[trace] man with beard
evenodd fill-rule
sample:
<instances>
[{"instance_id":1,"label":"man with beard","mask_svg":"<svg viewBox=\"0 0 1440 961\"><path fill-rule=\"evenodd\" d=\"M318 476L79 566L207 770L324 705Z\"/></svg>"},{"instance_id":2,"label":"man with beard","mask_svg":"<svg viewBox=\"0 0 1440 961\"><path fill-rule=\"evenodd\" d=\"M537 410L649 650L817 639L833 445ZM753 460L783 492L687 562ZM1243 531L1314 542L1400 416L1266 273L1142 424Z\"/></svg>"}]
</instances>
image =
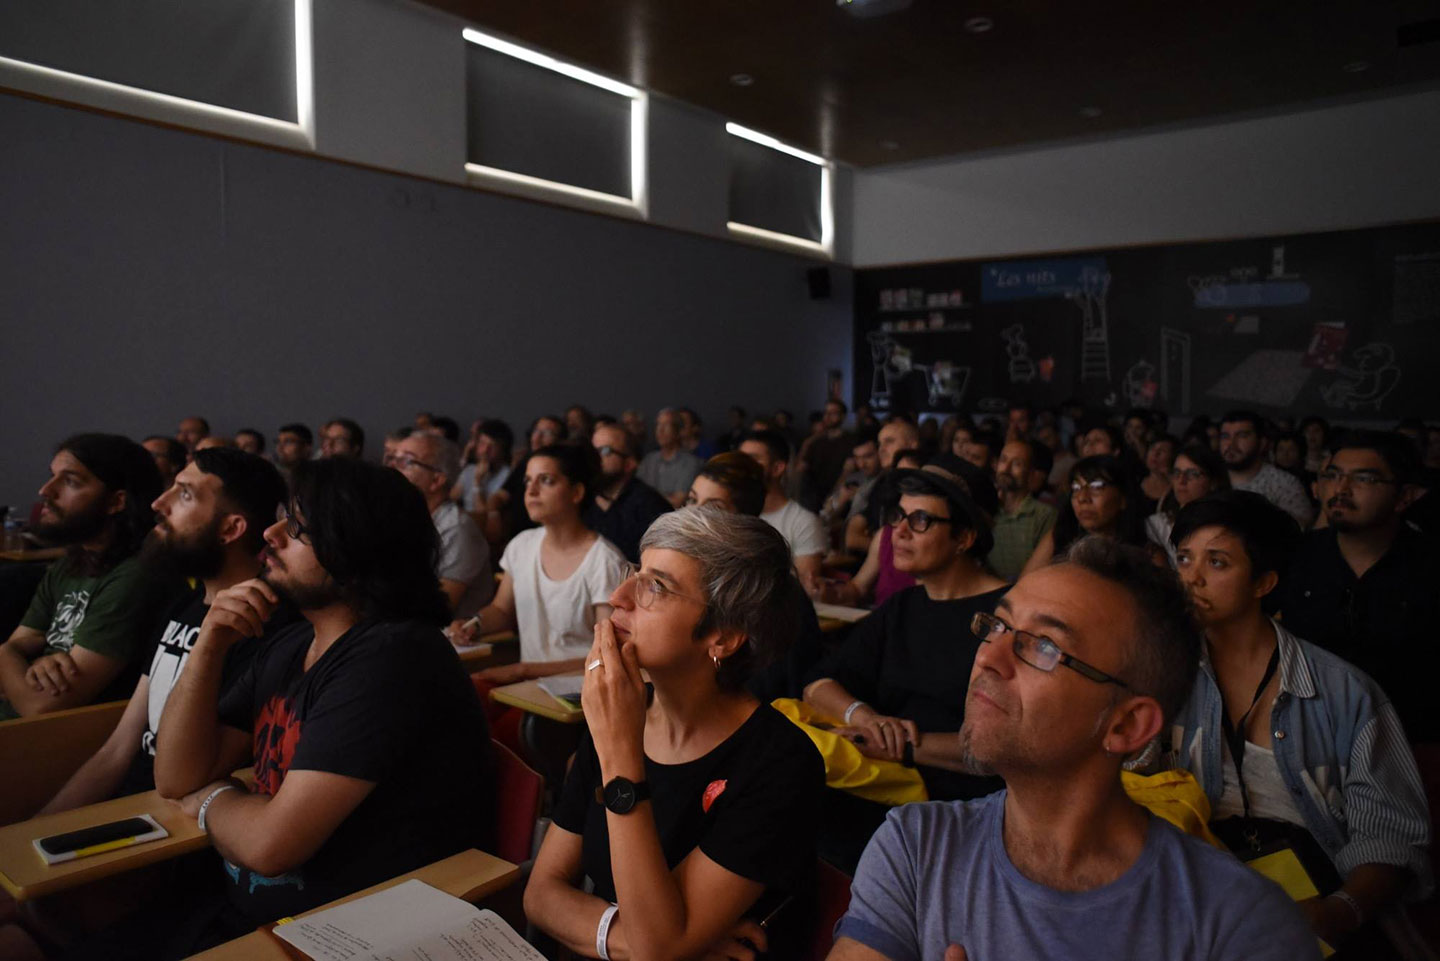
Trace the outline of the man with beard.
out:
<instances>
[{"instance_id":1,"label":"man with beard","mask_svg":"<svg viewBox=\"0 0 1440 961\"><path fill-rule=\"evenodd\" d=\"M1154 566L1143 552L1091 536L1077 543L1066 561L1023 576L990 614L975 614L972 628L981 642L971 673L959 745L969 771L1003 775L1007 788L980 800L910 804L893 809L860 861L830 961L1059 958L1078 960L1135 957L1296 961L1318 957L1316 942L1299 910L1282 889L1223 851L1180 831L1129 799L1120 779L1123 758L1145 747L1187 699L1198 667L1201 639L1189 613L1185 594L1172 572ZM1183 922L1158 906L1185 904Z\"/></svg>"},{"instance_id":2,"label":"man with beard","mask_svg":"<svg viewBox=\"0 0 1440 961\"><path fill-rule=\"evenodd\" d=\"M188 658L208 609L217 593L259 574L264 529L271 524L287 492L276 467L262 458L233 449L200 449L177 477L174 485L154 501L155 526L145 543L145 555L167 562L179 575L199 581L200 587L174 604L157 636L154 657L136 686L125 711L110 737L39 813L55 813L118 796L152 790L156 738L165 703ZM81 672L68 655L58 654L37 662L45 685L64 691ZM248 638L229 649L222 670L222 690L247 666L260 642ZM286 604L266 624L269 634L295 619L293 608Z\"/></svg>"},{"instance_id":3,"label":"man with beard","mask_svg":"<svg viewBox=\"0 0 1440 961\"><path fill-rule=\"evenodd\" d=\"M596 499L584 512L584 522L620 550L631 563L639 564L639 543L642 536L656 518L672 509L670 502L654 488L635 477L638 461L633 448L633 438L623 426L615 423L607 423L596 427L590 440L599 457L601 472Z\"/></svg>"},{"instance_id":4,"label":"man with beard","mask_svg":"<svg viewBox=\"0 0 1440 961\"><path fill-rule=\"evenodd\" d=\"M1222 418L1219 437L1219 451L1229 471L1232 489L1249 490L1260 494L1293 517L1303 530L1308 528L1313 518L1311 503L1300 481L1292 475L1264 460L1270 442L1262 430L1263 422L1259 415L1249 411L1232 411Z\"/></svg>"},{"instance_id":5,"label":"man with beard","mask_svg":"<svg viewBox=\"0 0 1440 961\"><path fill-rule=\"evenodd\" d=\"M494 798L489 735L482 705L440 628L449 613L432 568L438 539L422 496L399 472L349 458L328 458L294 465L290 498L265 534L264 575L217 593L164 712L155 761L156 789L194 817L225 861L226 895L220 900L189 891L123 922L87 946L88 955L115 959L181 957L474 846L490 847ZM303 619L271 637L223 697L219 695L226 652L243 638L259 636L282 596L296 605ZM254 790L224 777L253 755Z\"/></svg>"},{"instance_id":6,"label":"man with beard","mask_svg":"<svg viewBox=\"0 0 1440 961\"><path fill-rule=\"evenodd\" d=\"M999 495L1000 509L995 516L993 530L994 546L987 558L990 567L999 576L1008 581L1015 581L1040 540L1055 524L1056 508L1036 500L1032 493L1036 461L1045 454L1040 451L1038 442L1017 438L1003 445L995 470L995 483Z\"/></svg>"},{"instance_id":7,"label":"man with beard","mask_svg":"<svg viewBox=\"0 0 1440 961\"><path fill-rule=\"evenodd\" d=\"M175 580L147 569L136 555L153 522L149 504L161 491L160 476L149 452L126 437L107 434L80 434L61 443L50 464L52 477L39 491L43 502L37 531L49 541L67 546L67 554L47 569L20 624L0 648L0 719L35 715L126 696L133 686L142 646L157 616L179 587ZM40 679L54 663L44 658L62 653L77 671L64 691L49 687Z\"/></svg>"},{"instance_id":8,"label":"man with beard","mask_svg":"<svg viewBox=\"0 0 1440 961\"><path fill-rule=\"evenodd\" d=\"M1440 554L1432 541L1405 524L1406 511L1419 495L1420 464L1413 445L1405 437L1389 432L1353 431L1338 438L1314 485L1328 526L1306 534L1281 583L1280 612L1285 628L1359 666L1388 693L1411 740L1417 742L1440 742L1440 714L1433 707L1433 679L1440 670L1440 649L1433 636L1440 619Z\"/></svg>"}]
</instances>

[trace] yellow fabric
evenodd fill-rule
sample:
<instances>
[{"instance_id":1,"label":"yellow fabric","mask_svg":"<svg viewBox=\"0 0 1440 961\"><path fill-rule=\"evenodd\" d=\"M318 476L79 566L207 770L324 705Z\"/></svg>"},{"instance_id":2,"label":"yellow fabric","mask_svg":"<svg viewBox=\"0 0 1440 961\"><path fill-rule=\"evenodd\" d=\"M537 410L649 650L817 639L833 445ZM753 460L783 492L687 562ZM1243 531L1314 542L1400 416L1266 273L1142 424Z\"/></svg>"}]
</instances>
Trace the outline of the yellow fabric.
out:
<instances>
[{"instance_id":1,"label":"yellow fabric","mask_svg":"<svg viewBox=\"0 0 1440 961\"><path fill-rule=\"evenodd\" d=\"M1184 770L1171 770L1147 776L1121 771L1122 782L1128 797L1186 833L1203 840L1222 850L1229 850L1209 829L1210 809L1208 799L1192 774Z\"/></svg>"},{"instance_id":2,"label":"yellow fabric","mask_svg":"<svg viewBox=\"0 0 1440 961\"><path fill-rule=\"evenodd\" d=\"M816 711L801 700L780 697L771 704L807 734L820 752L825 763L827 787L846 791L864 799L894 806L907 803L928 800L928 794L919 772L896 762L868 758L852 743L827 728L842 726L840 721Z\"/></svg>"}]
</instances>

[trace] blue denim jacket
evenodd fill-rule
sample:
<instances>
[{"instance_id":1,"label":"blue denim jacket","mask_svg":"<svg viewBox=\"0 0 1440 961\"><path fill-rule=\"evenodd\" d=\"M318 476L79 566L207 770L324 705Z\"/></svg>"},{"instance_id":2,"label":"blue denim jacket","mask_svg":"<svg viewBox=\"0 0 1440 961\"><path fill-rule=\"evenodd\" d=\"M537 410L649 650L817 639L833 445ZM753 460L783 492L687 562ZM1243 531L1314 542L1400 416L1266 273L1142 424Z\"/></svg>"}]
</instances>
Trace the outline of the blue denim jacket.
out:
<instances>
[{"instance_id":1,"label":"blue denim jacket","mask_svg":"<svg viewBox=\"0 0 1440 961\"><path fill-rule=\"evenodd\" d=\"M1386 696L1366 674L1334 655L1296 637L1273 621L1278 640L1280 688L1271 711L1272 744L1278 770L1309 830L1345 878L1359 864L1378 863L1409 868L1416 878L1407 896L1411 899L1423 899L1433 886L1428 856L1429 824L1427 801L1413 756L1400 723ZM1164 765L1191 771L1214 806L1223 794L1222 699L1208 657L1203 657L1189 703L1173 718Z\"/></svg>"}]
</instances>

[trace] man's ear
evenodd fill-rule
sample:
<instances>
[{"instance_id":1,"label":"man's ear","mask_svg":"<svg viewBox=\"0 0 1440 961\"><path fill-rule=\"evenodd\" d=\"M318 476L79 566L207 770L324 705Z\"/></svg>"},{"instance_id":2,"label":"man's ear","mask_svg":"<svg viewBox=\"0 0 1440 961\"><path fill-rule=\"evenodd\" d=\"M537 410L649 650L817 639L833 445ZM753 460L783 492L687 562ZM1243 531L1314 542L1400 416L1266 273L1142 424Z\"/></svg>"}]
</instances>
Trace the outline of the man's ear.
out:
<instances>
[{"instance_id":1,"label":"man's ear","mask_svg":"<svg viewBox=\"0 0 1440 961\"><path fill-rule=\"evenodd\" d=\"M111 492L109 496L109 502L106 509L107 515L117 515L124 512L128 504L128 492L122 489Z\"/></svg>"},{"instance_id":2,"label":"man's ear","mask_svg":"<svg viewBox=\"0 0 1440 961\"><path fill-rule=\"evenodd\" d=\"M1101 745L1109 754L1124 757L1139 751L1158 735L1163 726L1164 716L1159 704L1152 696L1134 695L1122 700L1113 711Z\"/></svg>"},{"instance_id":3,"label":"man's ear","mask_svg":"<svg viewBox=\"0 0 1440 961\"><path fill-rule=\"evenodd\" d=\"M218 533L221 545L227 546L243 538L248 530L248 521L244 515L239 513L228 513L223 515Z\"/></svg>"},{"instance_id":4,"label":"man's ear","mask_svg":"<svg viewBox=\"0 0 1440 961\"><path fill-rule=\"evenodd\" d=\"M1405 511L1426 493L1426 489L1414 484L1404 484L1400 489L1400 494L1395 509L1397 514Z\"/></svg>"}]
</instances>

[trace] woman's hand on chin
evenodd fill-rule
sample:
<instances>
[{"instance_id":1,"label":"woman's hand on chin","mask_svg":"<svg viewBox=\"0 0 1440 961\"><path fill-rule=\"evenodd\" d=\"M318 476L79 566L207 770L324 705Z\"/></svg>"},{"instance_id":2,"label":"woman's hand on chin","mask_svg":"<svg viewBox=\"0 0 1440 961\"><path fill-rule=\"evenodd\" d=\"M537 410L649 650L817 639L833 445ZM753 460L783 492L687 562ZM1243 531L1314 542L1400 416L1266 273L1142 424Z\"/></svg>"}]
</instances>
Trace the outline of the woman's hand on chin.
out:
<instances>
[{"instance_id":1,"label":"woman's hand on chin","mask_svg":"<svg viewBox=\"0 0 1440 961\"><path fill-rule=\"evenodd\" d=\"M618 775L637 780L644 778L643 735L647 702L647 694L634 645L619 645L612 622L607 618L596 623L594 643L587 658L581 698L584 712L600 762L603 775L607 780Z\"/></svg>"}]
</instances>

